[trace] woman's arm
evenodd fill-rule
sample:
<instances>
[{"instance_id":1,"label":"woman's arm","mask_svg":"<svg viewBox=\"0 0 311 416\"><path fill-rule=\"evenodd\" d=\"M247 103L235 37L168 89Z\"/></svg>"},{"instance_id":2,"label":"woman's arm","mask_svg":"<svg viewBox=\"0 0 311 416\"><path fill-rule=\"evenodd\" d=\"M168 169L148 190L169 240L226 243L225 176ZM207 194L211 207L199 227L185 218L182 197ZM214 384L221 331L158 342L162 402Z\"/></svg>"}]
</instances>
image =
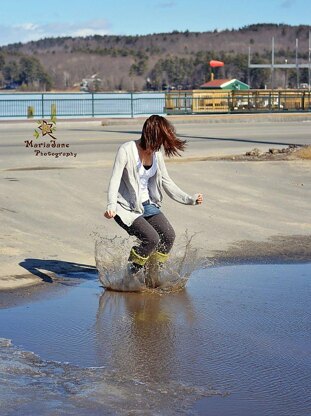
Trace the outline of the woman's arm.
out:
<instances>
[{"instance_id":1,"label":"woman's arm","mask_svg":"<svg viewBox=\"0 0 311 416\"><path fill-rule=\"evenodd\" d=\"M124 168L127 162L127 157L126 152L124 148L120 147L115 158L114 164L112 172L108 189L108 200L107 209L105 215L108 218L112 218L114 213L116 212L117 202L117 197L120 184Z\"/></svg>"},{"instance_id":2,"label":"woman's arm","mask_svg":"<svg viewBox=\"0 0 311 416\"><path fill-rule=\"evenodd\" d=\"M158 159L160 168L162 176L162 185L165 191L170 197L176 201L184 204L191 205L201 204L203 200L202 194L196 194L192 197L180 189L170 177L167 171L165 163L162 155L159 151L158 155L159 155Z\"/></svg>"}]
</instances>

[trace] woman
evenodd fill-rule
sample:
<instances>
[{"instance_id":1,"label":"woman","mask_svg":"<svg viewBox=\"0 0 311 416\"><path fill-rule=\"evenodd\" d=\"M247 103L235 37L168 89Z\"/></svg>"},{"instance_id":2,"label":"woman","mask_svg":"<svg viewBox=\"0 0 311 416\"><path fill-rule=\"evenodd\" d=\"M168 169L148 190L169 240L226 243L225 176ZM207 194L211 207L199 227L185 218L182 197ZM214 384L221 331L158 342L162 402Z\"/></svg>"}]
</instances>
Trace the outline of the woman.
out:
<instances>
[{"instance_id":1,"label":"woman","mask_svg":"<svg viewBox=\"0 0 311 416\"><path fill-rule=\"evenodd\" d=\"M181 203L191 205L201 204L203 200L202 194L197 194L193 197L182 191L172 180L168 175L162 154L159 149L163 148L165 155L169 157L179 155L185 148L186 142L177 138L173 126L162 116L154 115L145 120L140 140L127 142L120 146L116 156L108 191L108 203L105 217L109 219L114 218L117 223L131 235L135 236L140 240L140 244L131 249L127 271L130 276L135 276L139 273L142 273L147 261L160 264L166 261L175 239L175 233L171 225L160 209L163 196L163 189L174 200Z\"/></svg>"}]
</instances>

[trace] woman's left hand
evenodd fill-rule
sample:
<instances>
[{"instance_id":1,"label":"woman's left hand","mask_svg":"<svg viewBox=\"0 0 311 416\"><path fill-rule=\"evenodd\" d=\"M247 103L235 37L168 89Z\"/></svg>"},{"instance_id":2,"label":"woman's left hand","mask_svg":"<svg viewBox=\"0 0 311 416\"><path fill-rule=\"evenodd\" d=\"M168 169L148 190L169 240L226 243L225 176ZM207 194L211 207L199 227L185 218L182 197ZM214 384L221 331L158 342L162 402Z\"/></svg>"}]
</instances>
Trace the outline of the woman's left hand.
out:
<instances>
[{"instance_id":1,"label":"woman's left hand","mask_svg":"<svg viewBox=\"0 0 311 416\"><path fill-rule=\"evenodd\" d=\"M196 200L196 204L202 204L203 202L203 194L199 193L201 194L198 194L198 196Z\"/></svg>"}]
</instances>

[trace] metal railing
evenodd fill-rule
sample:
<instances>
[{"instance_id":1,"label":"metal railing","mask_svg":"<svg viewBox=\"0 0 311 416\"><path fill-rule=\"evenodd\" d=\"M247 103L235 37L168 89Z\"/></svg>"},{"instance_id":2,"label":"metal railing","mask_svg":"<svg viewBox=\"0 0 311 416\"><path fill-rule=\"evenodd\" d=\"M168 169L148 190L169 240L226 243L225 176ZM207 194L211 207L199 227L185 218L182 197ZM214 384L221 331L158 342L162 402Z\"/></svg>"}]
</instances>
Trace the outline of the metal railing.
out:
<instances>
[{"instance_id":1,"label":"metal railing","mask_svg":"<svg viewBox=\"0 0 311 416\"><path fill-rule=\"evenodd\" d=\"M296 112L311 111L311 91L295 90L261 90L233 91L215 90L211 91L203 90L194 90L192 91L178 91L163 93L125 93L121 94L115 93L63 93L21 94L17 93L11 94L4 93L0 94L0 119L48 118L53 114L60 118L97 117L133 117L141 115L160 114L192 114L256 112L281 112L285 111Z\"/></svg>"},{"instance_id":2,"label":"metal railing","mask_svg":"<svg viewBox=\"0 0 311 416\"><path fill-rule=\"evenodd\" d=\"M53 107L57 117L103 117L107 116L132 117L145 114L163 114L165 103L165 98L164 93L160 94L136 93L121 94L115 93L89 93L72 93L56 94L50 93L34 94L8 94L4 93L0 95L0 118L43 118L50 117Z\"/></svg>"}]
</instances>

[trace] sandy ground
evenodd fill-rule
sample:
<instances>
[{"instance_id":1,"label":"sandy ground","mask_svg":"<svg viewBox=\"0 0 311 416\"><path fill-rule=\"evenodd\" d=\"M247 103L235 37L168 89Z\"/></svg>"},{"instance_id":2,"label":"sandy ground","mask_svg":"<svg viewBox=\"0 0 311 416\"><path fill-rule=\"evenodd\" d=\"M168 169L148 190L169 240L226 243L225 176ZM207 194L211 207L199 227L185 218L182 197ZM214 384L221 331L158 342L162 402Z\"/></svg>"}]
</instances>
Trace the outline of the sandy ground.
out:
<instances>
[{"instance_id":1,"label":"sandy ground","mask_svg":"<svg viewBox=\"0 0 311 416\"><path fill-rule=\"evenodd\" d=\"M265 161L223 160L208 160L208 156L230 156L243 153L257 147L262 151L290 144L311 144L308 122L250 123L218 123L212 126L202 122L177 125L179 135L188 140L188 149L184 159L168 161L167 166L171 176L180 187L190 194L202 192L205 198L203 206L183 206L166 197L163 204L163 210L175 228L178 240L187 228L190 233L198 233L194 242L208 258L233 260L239 258L247 261L253 259L279 259L292 261L311 260L311 226L310 219L311 197L311 162L307 160ZM125 235L124 231L111 220L103 218L106 202L106 193L114 156L120 143L138 138L141 127L140 121L129 126L123 125L101 126L99 121L77 123L59 123L57 127L57 139L59 143L70 143L70 151L78 153L76 157L58 158L34 155L34 149L25 147L24 141L32 138L35 123L1 123L0 213L1 217L0 272L0 289L7 291L36 283L53 282L53 278L58 272L94 270L94 247L96 235L104 236Z\"/></svg>"}]
</instances>

